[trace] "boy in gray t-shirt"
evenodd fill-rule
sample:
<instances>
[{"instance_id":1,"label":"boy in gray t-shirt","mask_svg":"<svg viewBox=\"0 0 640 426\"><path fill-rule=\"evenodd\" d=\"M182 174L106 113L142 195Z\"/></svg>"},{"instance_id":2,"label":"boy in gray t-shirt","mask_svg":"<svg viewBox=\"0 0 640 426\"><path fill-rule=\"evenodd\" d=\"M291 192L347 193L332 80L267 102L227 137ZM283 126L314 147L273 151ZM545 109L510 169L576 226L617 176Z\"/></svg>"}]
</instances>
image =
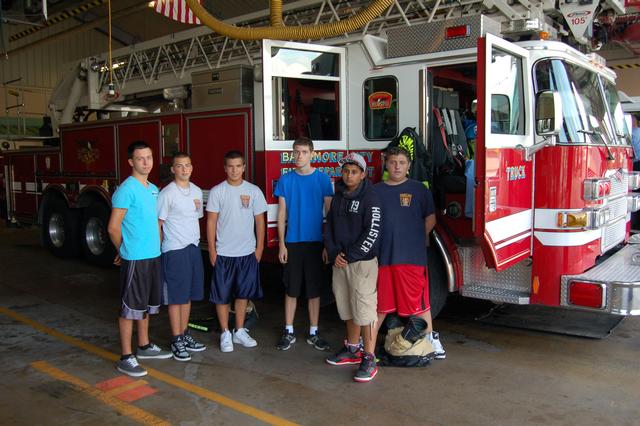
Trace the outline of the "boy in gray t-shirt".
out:
<instances>
[{"instance_id":1,"label":"boy in gray t-shirt","mask_svg":"<svg viewBox=\"0 0 640 426\"><path fill-rule=\"evenodd\" d=\"M191 358L189 352L197 352L205 350L206 346L196 341L188 332L188 324L192 300L202 300L204 296L204 273L201 252L199 246L200 236L199 219L203 217L203 195L201 189L189 181L193 168L189 155L182 152L174 154L171 170L176 178L161 191L158 200L158 218L162 231L161 255L164 279L164 303L169 305L169 315L172 334L171 349L175 360L188 362Z\"/></svg>"},{"instance_id":2,"label":"boy in gray t-shirt","mask_svg":"<svg viewBox=\"0 0 640 426\"><path fill-rule=\"evenodd\" d=\"M227 179L210 190L207 206L207 236L210 259L213 269L211 291L211 300L216 306L216 311L222 332L220 340L221 352L232 352L234 343L247 347L255 347L257 343L244 327L245 314L248 300L262 297L259 272L259 263L264 248L265 232L264 212L268 209L264 195L258 187L242 179L245 168L245 159L239 151L229 151L224 157ZM235 328L232 335L228 328L229 306L231 298L235 298Z\"/></svg>"}]
</instances>

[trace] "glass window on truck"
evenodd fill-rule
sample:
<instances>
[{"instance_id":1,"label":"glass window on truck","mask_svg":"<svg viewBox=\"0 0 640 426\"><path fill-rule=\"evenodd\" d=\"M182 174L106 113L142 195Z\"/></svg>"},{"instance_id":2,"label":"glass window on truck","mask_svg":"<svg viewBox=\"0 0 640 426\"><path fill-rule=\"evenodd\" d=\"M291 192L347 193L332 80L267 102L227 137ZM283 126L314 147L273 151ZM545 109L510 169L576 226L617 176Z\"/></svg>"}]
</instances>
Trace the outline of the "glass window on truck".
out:
<instances>
[{"instance_id":1,"label":"glass window on truck","mask_svg":"<svg viewBox=\"0 0 640 426\"><path fill-rule=\"evenodd\" d=\"M612 118L616 133L618 142L622 144L629 144L631 140L631 131L628 126L624 114L618 93L614 84L607 80L603 80L603 86L605 95Z\"/></svg>"},{"instance_id":2,"label":"glass window on truck","mask_svg":"<svg viewBox=\"0 0 640 426\"><path fill-rule=\"evenodd\" d=\"M599 76L594 72L580 66L557 59L540 60L535 67L535 85L536 91L551 90L557 91L561 95L564 124L558 139L558 143L602 143L603 138L609 144L613 143L614 139L605 104L600 87Z\"/></svg>"},{"instance_id":3,"label":"glass window on truck","mask_svg":"<svg viewBox=\"0 0 640 426\"><path fill-rule=\"evenodd\" d=\"M339 55L334 53L310 51L273 47L271 51L272 64L273 112L273 140L293 140L300 136L307 136L314 140L341 140L340 130L339 91L340 78Z\"/></svg>"},{"instance_id":4,"label":"glass window on truck","mask_svg":"<svg viewBox=\"0 0 640 426\"><path fill-rule=\"evenodd\" d=\"M388 140L392 139L397 135L398 129L398 83L396 78L392 76L368 78L363 85L364 136L368 140Z\"/></svg>"},{"instance_id":5,"label":"glass window on truck","mask_svg":"<svg viewBox=\"0 0 640 426\"><path fill-rule=\"evenodd\" d=\"M522 80L522 59L511 54L494 47L492 53L491 63L487 72L487 87L491 94L491 134L525 135L525 129L524 98Z\"/></svg>"}]
</instances>

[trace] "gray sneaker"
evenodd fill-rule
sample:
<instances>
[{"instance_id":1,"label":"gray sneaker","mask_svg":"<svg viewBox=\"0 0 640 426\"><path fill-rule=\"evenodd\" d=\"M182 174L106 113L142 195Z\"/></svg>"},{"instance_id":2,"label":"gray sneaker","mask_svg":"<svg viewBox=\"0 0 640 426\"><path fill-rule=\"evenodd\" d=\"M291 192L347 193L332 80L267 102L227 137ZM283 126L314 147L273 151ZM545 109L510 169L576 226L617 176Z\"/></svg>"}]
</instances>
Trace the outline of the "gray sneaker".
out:
<instances>
[{"instance_id":1,"label":"gray sneaker","mask_svg":"<svg viewBox=\"0 0 640 426\"><path fill-rule=\"evenodd\" d=\"M280 350L285 351L290 349L292 345L296 342L296 338L294 334L289 332L285 329L283 334L281 338L278 342L276 346L277 349Z\"/></svg>"},{"instance_id":2,"label":"gray sneaker","mask_svg":"<svg viewBox=\"0 0 640 426\"><path fill-rule=\"evenodd\" d=\"M312 335L308 334L306 340L308 344L313 346L316 350L322 351L326 351L330 349L330 345L316 333Z\"/></svg>"},{"instance_id":3,"label":"gray sneaker","mask_svg":"<svg viewBox=\"0 0 640 426\"><path fill-rule=\"evenodd\" d=\"M186 350L192 352L197 352L204 351L207 347L193 338L190 333L186 332L185 332L183 336L183 338L185 345Z\"/></svg>"},{"instance_id":4,"label":"gray sneaker","mask_svg":"<svg viewBox=\"0 0 640 426\"><path fill-rule=\"evenodd\" d=\"M116 365L116 369L120 372L126 375L134 377L141 377L147 375L147 371L142 367L139 364L135 356L131 355L131 356L123 360L118 361Z\"/></svg>"},{"instance_id":5,"label":"gray sneaker","mask_svg":"<svg viewBox=\"0 0 640 426\"><path fill-rule=\"evenodd\" d=\"M170 346L172 353L173 358L178 361L187 361L191 360L191 357L185 346L186 345L185 341L184 336L178 336L172 341Z\"/></svg>"},{"instance_id":6,"label":"gray sneaker","mask_svg":"<svg viewBox=\"0 0 640 426\"><path fill-rule=\"evenodd\" d=\"M171 352L163 350L160 347L151 342L149 347L145 349L138 348L136 354L137 358L144 359L167 359L173 356Z\"/></svg>"}]
</instances>

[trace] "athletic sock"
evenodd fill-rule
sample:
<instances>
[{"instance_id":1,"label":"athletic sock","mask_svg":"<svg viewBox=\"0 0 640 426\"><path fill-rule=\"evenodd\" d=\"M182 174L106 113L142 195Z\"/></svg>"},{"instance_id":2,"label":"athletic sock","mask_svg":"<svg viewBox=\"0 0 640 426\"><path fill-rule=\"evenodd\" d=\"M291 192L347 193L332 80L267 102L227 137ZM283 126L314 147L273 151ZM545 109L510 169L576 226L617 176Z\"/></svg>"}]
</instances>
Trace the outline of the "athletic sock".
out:
<instances>
[{"instance_id":1,"label":"athletic sock","mask_svg":"<svg viewBox=\"0 0 640 426\"><path fill-rule=\"evenodd\" d=\"M293 334L294 332L294 330L293 325L285 325L285 328L288 333Z\"/></svg>"},{"instance_id":2,"label":"athletic sock","mask_svg":"<svg viewBox=\"0 0 640 426\"><path fill-rule=\"evenodd\" d=\"M151 347L151 344L149 343L143 346L139 346L139 349L144 350L145 350Z\"/></svg>"},{"instance_id":3,"label":"athletic sock","mask_svg":"<svg viewBox=\"0 0 640 426\"><path fill-rule=\"evenodd\" d=\"M347 342L347 347L351 353L357 353L360 349L361 348L360 344L352 344Z\"/></svg>"},{"instance_id":4,"label":"athletic sock","mask_svg":"<svg viewBox=\"0 0 640 426\"><path fill-rule=\"evenodd\" d=\"M133 354L125 354L120 357L120 360L123 361L133 356Z\"/></svg>"},{"instance_id":5,"label":"athletic sock","mask_svg":"<svg viewBox=\"0 0 640 426\"><path fill-rule=\"evenodd\" d=\"M318 332L318 327L316 326L310 326L309 333L312 336L317 334Z\"/></svg>"}]
</instances>

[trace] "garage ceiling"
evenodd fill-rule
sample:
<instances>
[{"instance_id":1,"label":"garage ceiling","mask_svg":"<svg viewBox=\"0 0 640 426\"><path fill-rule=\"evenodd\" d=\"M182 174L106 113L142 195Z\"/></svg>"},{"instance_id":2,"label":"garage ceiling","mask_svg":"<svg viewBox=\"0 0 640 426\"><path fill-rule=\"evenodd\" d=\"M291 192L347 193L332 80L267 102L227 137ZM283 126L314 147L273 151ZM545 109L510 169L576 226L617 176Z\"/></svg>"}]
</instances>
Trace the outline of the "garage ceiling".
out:
<instances>
[{"instance_id":1,"label":"garage ceiling","mask_svg":"<svg viewBox=\"0 0 640 426\"><path fill-rule=\"evenodd\" d=\"M150 8L143 8L119 18L113 22L113 37L116 47L130 45L187 29L192 27L168 19L156 13ZM622 61L640 58L640 9L628 9L628 15L619 18L605 29L607 41L599 53L611 61ZM2 0L2 14L3 20L1 24L5 39L16 35L33 25L43 22L41 0ZM204 0L204 4L211 14L220 19L225 20L253 12L269 9L269 0ZM94 2L100 2L105 0L47 0L48 14L50 18L63 12ZM107 16L107 5L103 4L66 19L75 21L79 25ZM147 2L139 0L112 0L112 12L126 11ZM7 51L21 44L38 39L37 32L18 41L11 41L4 47ZM105 24L94 29L106 35L108 30ZM295 0L283 0L284 5Z\"/></svg>"}]
</instances>

